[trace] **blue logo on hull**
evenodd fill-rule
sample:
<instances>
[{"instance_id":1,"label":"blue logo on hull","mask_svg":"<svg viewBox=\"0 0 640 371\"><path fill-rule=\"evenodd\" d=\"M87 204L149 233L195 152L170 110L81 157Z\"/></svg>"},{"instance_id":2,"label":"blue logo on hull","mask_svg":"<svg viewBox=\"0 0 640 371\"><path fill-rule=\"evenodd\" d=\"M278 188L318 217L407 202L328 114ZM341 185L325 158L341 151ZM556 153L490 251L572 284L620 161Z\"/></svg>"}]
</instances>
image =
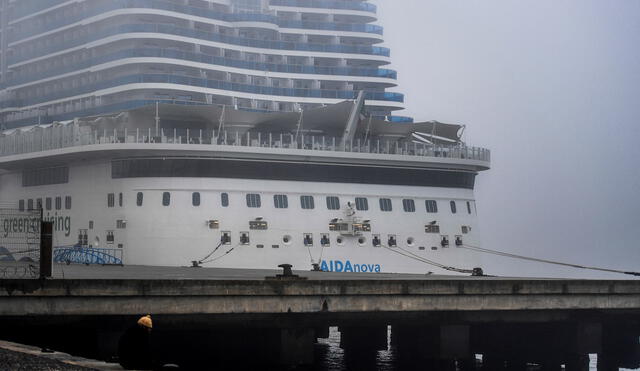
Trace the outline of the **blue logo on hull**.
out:
<instances>
[{"instance_id":1,"label":"blue logo on hull","mask_svg":"<svg viewBox=\"0 0 640 371\"><path fill-rule=\"evenodd\" d=\"M349 260L343 261L335 260L327 261L329 262L323 260L320 267L322 271L339 272L373 272L377 273L381 272L381 264L352 264Z\"/></svg>"}]
</instances>

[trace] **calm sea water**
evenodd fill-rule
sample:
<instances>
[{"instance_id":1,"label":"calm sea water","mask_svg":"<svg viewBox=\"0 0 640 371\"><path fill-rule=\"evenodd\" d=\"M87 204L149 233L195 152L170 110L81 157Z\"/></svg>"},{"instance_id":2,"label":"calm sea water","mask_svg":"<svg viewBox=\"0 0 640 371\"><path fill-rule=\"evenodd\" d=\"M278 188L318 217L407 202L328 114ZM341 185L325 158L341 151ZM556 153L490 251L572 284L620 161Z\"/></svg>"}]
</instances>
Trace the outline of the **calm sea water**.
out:
<instances>
[{"instance_id":1,"label":"calm sea water","mask_svg":"<svg viewBox=\"0 0 640 371\"><path fill-rule=\"evenodd\" d=\"M340 333L337 327L331 327L328 339L319 339L319 358L315 369L319 371L349 371L345 357L344 351L340 347ZM383 371L396 371L394 360L394 354L389 340L387 350L378 351L374 366L372 363L370 370ZM590 354L590 371L597 371L597 355ZM620 371L640 371L640 369L633 370L625 369L620 369ZM481 355L477 355L478 360L482 358Z\"/></svg>"}]
</instances>

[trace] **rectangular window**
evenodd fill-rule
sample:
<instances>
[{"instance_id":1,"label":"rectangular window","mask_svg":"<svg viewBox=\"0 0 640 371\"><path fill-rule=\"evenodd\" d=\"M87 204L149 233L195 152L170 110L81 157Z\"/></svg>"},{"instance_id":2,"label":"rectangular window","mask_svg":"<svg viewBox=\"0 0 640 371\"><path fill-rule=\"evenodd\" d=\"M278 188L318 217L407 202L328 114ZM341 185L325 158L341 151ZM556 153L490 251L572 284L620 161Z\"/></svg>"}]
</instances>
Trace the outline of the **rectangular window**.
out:
<instances>
[{"instance_id":1,"label":"rectangular window","mask_svg":"<svg viewBox=\"0 0 640 371\"><path fill-rule=\"evenodd\" d=\"M33 186L68 183L68 167L55 167L51 168L47 168L27 170L23 171L22 176L22 184L24 187Z\"/></svg>"},{"instance_id":2,"label":"rectangular window","mask_svg":"<svg viewBox=\"0 0 640 371\"><path fill-rule=\"evenodd\" d=\"M229 205L229 197L227 193L222 193L221 196L221 205L224 207L228 207Z\"/></svg>"},{"instance_id":3,"label":"rectangular window","mask_svg":"<svg viewBox=\"0 0 640 371\"><path fill-rule=\"evenodd\" d=\"M122 207L123 205L123 193L119 193L118 197L118 201L119 207Z\"/></svg>"},{"instance_id":4,"label":"rectangular window","mask_svg":"<svg viewBox=\"0 0 640 371\"><path fill-rule=\"evenodd\" d=\"M34 208L34 203L33 199L28 199L27 202L27 209L29 210L33 210Z\"/></svg>"},{"instance_id":5,"label":"rectangular window","mask_svg":"<svg viewBox=\"0 0 640 371\"><path fill-rule=\"evenodd\" d=\"M169 206L170 204L170 196L171 198L170 192L163 192L162 201L162 205L165 206Z\"/></svg>"},{"instance_id":6,"label":"rectangular window","mask_svg":"<svg viewBox=\"0 0 640 371\"><path fill-rule=\"evenodd\" d=\"M427 213L437 213L438 211L437 202L434 200L426 200L425 203Z\"/></svg>"},{"instance_id":7,"label":"rectangular window","mask_svg":"<svg viewBox=\"0 0 640 371\"><path fill-rule=\"evenodd\" d=\"M392 211L392 204L391 199L387 198L381 198L379 199L380 209L381 211L388 212Z\"/></svg>"},{"instance_id":8,"label":"rectangular window","mask_svg":"<svg viewBox=\"0 0 640 371\"><path fill-rule=\"evenodd\" d=\"M288 208L288 199L287 195L274 195L274 207L282 209L283 208Z\"/></svg>"},{"instance_id":9,"label":"rectangular window","mask_svg":"<svg viewBox=\"0 0 640 371\"><path fill-rule=\"evenodd\" d=\"M471 205L469 201L466 202L466 203L468 214L471 214L472 213L471 209Z\"/></svg>"},{"instance_id":10,"label":"rectangular window","mask_svg":"<svg viewBox=\"0 0 640 371\"><path fill-rule=\"evenodd\" d=\"M413 199L403 199L403 208L405 212L415 212L415 203Z\"/></svg>"},{"instance_id":11,"label":"rectangular window","mask_svg":"<svg viewBox=\"0 0 640 371\"><path fill-rule=\"evenodd\" d=\"M339 210L340 208L340 202L338 197L333 196L329 196L326 198L327 208L329 210Z\"/></svg>"},{"instance_id":12,"label":"rectangular window","mask_svg":"<svg viewBox=\"0 0 640 371\"><path fill-rule=\"evenodd\" d=\"M65 199L65 209L70 210L72 206L72 200L71 196L66 196Z\"/></svg>"},{"instance_id":13,"label":"rectangular window","mask_svg":"<svg viewBox=\"0 0 640 371\"><path fill-rule=\"evenodd\" d=\"M115 205L115 194L113 193L109 193L107 197L107 206L110 207L114 207Z\"/></svg>"},{"instance_id":14,"label":"rectangular window","mask_svg":"<svg viewBox=\"0 0 640 371\"><path fill-rule=\"evenodd\" d=\"M356 205L356 209L360 211L367 211L369 207L368 206L368 199L366 198L360 197L356 197L355 200Z\"/></svg>"},{"instance_id":15,"label":"rectangular window","mask_svg":"<svg viewBox=\"0 0 640 371\"><path fill-rule=\"evenodd\" d=\"M259 194L248 194L247 193L246 198L247 207L252 208L260 208L261 206L261 198Z\"/></svg>"},{"instance_id":16,"label":"rectangular window","mask_svg":"<svg viewBox=\"0 0 640 371\"><path fill-rule=\"evenodd\" d=\"M62 198L59 196L58 195L55 199L55 209L57 210L61 210L62 208Z\"/></svg>"},{"instance_id":17,"label":"rectangular window","mask_svg":"<svg viewBox=\"0 0 640 371\"><path fill-rule=\"evenodd\" d=\"M193 192L192 195L192 205L195 206L200 206L201 201L200 197L200 193L198 192Z\"/></svg>"},{"instance_id":18,"label":"rectangular window","mask_svg":"<svg viewBox=\"0 0 640 371\"><path fill-rule=\"evenodd\" d=\"M36 208L37 210L42 209L43 204L42 202L42 198L38 198L37 200L36 198Z\"/></svg>"},{"instance_id":19,"label":"rectangular window","mask_svg":"<svg viewBox=\"0 0 640 371\"><path fill-rule=\"evenodd\" d=\"M313 196L300 196L301 208L304 209L315 209L314 198Z\"/></svg>"},{"instance_id":20,"label":"rectangular window","mask_svg":"<svg viewBox=\"0 0 640 371\"><path fill-rule=\"evenodd\" d=\"M45 204L46 210L51 210L52 208L52 199L51 197L47 197L45 200Z\"/></svg>"},{"instance_id":21,"label":"rectangular window","mask_svg":"<svg viewBox=\"0 0 640 371\"><path fill-rule=\"evenodd\" d=\"M19 200L18 207L19 211L24 211L25 209L25 201L23 200Z\"/></svg>"},{"instance_id":22,"label":"rectangular window","mask_svg":"<svg viewBox=\"0 0 640 371\"><path fill-rule=\"evenodd\" d=\"M450 201L450 205L451 211L454 215L457 211L457 209L455 201Z\"/></svg>"},{"instance_id":23,"label":"rectangular window","mask_svg":"<svg viewBox=\"0 0 640 371\"><path fill-rule=\"evenodd\" d=\"M114 242L114 231L106 231L106 240L107 244L113 244Z\"/></svg>"},{"instance_id":24,"label":"rectangular window","mask_svg":"<svg viewBox=\"0 0 640 371\"><path fill-rule=\"evenodd\" d=\"M124 220L119 219L116 221L116 225L117 229L125 229L126 227L126 221Z\"/></svg>"},{"instance_id":25,"label":"rectangular window","mask_svg":"<svg viewBox=\"0 0 640 371\"><path fill-rule=\"evenodd\" d=\"M138 192L136 196L136 202L137 206L142 206L143 204L143 192Z\"/></svg>"}]
</instances>

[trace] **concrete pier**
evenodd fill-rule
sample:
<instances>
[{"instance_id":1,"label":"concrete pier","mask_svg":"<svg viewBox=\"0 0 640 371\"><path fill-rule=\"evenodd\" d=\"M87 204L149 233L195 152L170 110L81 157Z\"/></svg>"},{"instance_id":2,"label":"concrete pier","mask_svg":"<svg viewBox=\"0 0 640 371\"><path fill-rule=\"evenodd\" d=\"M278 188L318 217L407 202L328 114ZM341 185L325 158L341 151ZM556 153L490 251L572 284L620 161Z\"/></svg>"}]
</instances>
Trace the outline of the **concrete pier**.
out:
<instances>
[{"instance_id":1,"label":"concrete pier","mask_svg":"<svg viewBox=\"0 0 640 371\"><path fill-rule=\"evenodd\" d=\"M171 361L196 364L203 355L225 362L249 361L294 366L313 363L315 340L328 336L328 326L338 326L342 335L340 341L347 363L374 365L377 351L388 349L388 325L391 329L390 345L403 369L475 370L474 354L484 355L483 370L523 370L527 363L538 363L546 370L586 370L589 354L598 353L600 370L640 367L640 281L605 281L446 276L363 274L340 274L320 272L296 272L302 279L276 278L277 271L243 271L194 268L110 267L64 266L65 280L0 280L0 325L7 339L27 343L34 339L43 344L53 344L67 351L78 349L87 357L106 359L113 356L118 337L141 314L152 313L154 320L154 334L159 355L167 355L177 346L194 353L183 359L165 359ZM174 340L187 332L189 340L176 345Z\"/></svg>"}]
</instances>

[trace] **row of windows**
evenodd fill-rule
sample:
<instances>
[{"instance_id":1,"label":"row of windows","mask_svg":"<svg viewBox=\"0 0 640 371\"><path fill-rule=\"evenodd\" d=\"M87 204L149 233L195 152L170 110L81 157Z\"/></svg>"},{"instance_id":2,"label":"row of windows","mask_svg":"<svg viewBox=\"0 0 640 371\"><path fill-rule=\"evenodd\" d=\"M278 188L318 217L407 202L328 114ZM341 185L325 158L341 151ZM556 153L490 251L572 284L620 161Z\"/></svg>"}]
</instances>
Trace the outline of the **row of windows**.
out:
<instances>
[{"instance_id":1,"label":"row of windows","mask_svg":"<svg viewBox=\"0 0 640 371\"><path fill-rule=\"evenodd\" d=\"M44 206L42 198L32 199L27 199L25 208L25 200L19 200L18 207L20 211L29 210L36 210L41 209L52 210L54 201L55 199L55 210L62 210L62 196L58 196L54 199L47 196L44 200ZM71 196L65 196L64 201L64 208L68 210L71 209L72 204L72 200Z\"/></svg>"},{"instance_id":2,"label":"row of windows","mask_svg":"<svg viewBox=\"0 0 640 371\"><path fill-rule=\"evenodd\" d=\"M250 208L262 208L261 194L246 194L246 205ZM289 207L288 196L281 194L275 194L273 198L274 207L278 209L285 209ZM306 195L300 196L300 205L302 209L315 209L315 200L314 196ZM326 196L326 206L328 210L340 210L340 199L336 196ZM355 208L360 211L369 211L368 198L362 197L355 197ZM379 203L380 211L389 212L393 211L393 204L391 198L380 198ZM415 199L403 199L402 202L404 212L416 212ZM436 200L425 200L425 209L427 213L438 213L438 206ZM201 202L201 197L199 192L192 192L192 206L200 206ZM163 192L162 199L163 206L170 206L171 192ZM221 193L221 204L224 208L229 206L229 197L227 193ZM137 192L137 206L142 206L144 196L142 192ZM452 213L457 213L456 201L450 201L450 208ZM114 194L109 194L108 201L109 207L113 207L114 201ZM468 200L466 203L468 214L472 213L471 208L471 204ZM119 205L122 206L122 192L119 195Z\"/></svg>"},{"instance_id":3,"label":"row of windows","mask_svg":"<svg viewBox=\"0 0 640 371\"><path fill-rule=\"evenodd\" d=\"M53 168L48 168L25 170L22 173L22 184L24 187L68 183L69 177L69 172L68 167L51 167Z\"/></svg>"}]
</instances>

